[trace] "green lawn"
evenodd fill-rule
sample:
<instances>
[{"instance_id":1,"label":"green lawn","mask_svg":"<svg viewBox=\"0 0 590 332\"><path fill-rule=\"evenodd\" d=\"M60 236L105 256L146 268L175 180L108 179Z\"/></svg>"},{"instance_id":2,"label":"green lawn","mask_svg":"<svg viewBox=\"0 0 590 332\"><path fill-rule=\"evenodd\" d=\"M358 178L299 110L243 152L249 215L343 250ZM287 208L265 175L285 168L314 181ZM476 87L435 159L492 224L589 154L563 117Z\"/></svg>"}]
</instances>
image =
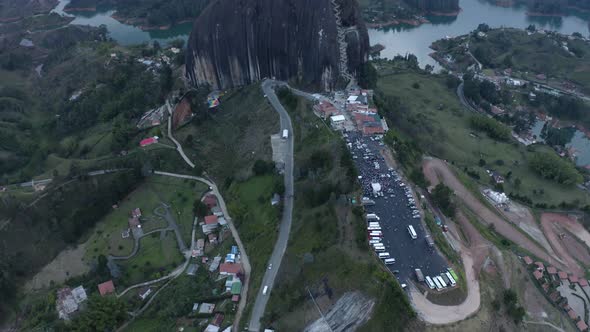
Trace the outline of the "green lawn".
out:
<instances>
[{"instance_id":1,"label":"green lawn","mask_svg":"<svg viewBox=\"0 0 590 332\"><path fill-rule=\"evenodd\" d=\"M563 201L570 202L577 200L584 203L588 196L574 186L565 186L538 176L529 169L527 160L533 151L550 151L549 147L541 146L527 148L514 141L506 143L495 141L482 132L473 131L468 124L471 113L463 108L453 90L447 87L442 77L411 72L403 72L394 75L382 76L378 82L378 89L384 92L387 96L400 98L401 102L400 111L393 117L388 118L391 127L398 129L408 137L418 142L427 153L449 161L461 170L467 168L478 173L480 177L480 184L490 186L490 178L485 174L485 169L493 169L506 176L509 172L513 172L510 178L503 186L507 193L513 192L530 197L534 203L558 204ZM514 181L518 177L521 181L520 187L515 186ZM483 168L479 166L481 158L487 163ZM411 86L416 82L421 86L417 89ZM544 194L539 194L541 188Z\"/></svg>"},{"instance_id":2,"label":"green lawn","mask_svg":"<svg viewBox=\"0 0 590 332\"><path fill-rule=\"evenodd\" d=\"M144 237L140 240L140 248L136 255L130 259L125 261L119 261L118 264L122 267L123 273L123 283L130 285L144 281L158 278L167 274L182 263L184 259L179 250L175 235L172 231L167 231L163 238L160 231Z\"/></svg>"},{"instance_id":3,"label":"green lawn","mask_svg":"<svg viewBox=\"0 0 590 332\"><path fill-rule=\"evenodd\" d=\"M152 176L120 203L118 208L113 211L99 222L88 241L86 260L95 259L99 254L121 256L127 255L132 251L133 241L131 237L126 239L121 238L121 232L128 228L128 220L131 210L138 207L142 210L143 227L146 232L167 226L166 220L154 214L154 209L160 206L161 202L171 205L176 221L180 228L186 245L190 244L190 238L193 219L192 206L195 199L200 199L201 195L208 189L205 185L194 181L158 176Z\"/></svg>"}]
</instances>

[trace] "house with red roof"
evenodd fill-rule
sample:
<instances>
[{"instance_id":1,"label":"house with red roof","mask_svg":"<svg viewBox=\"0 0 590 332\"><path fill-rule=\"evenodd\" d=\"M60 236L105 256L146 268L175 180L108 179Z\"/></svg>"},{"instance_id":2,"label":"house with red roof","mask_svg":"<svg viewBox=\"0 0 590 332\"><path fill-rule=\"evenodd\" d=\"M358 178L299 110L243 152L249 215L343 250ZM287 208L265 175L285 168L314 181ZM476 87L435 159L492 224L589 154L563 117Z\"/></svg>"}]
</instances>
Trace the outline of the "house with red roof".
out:
<instances>
[{"instance_id":1,"label":"house with red roof","mask_svg":"<svg viewBox=\"0 0 590 332\"><path fill-rule=\"evenodd\" d=\"M234 276L241 272L242 268L241 269L241 264L237 263L222 263L219 268L221 276L222 275L232 275Z\"/></svg>"},{"instance_id":2,"label":"house with red roof","mask_svg":"<svg viewBox=\"0 0 590 332\"><path fill-rule=\"evenodd\" d=\"M541 262L535 262L536 269L542 272L545 270L544 264Z\"/></svg>"},{"instance_id":3,"label":"house with red roof","mask_svg":"<svg viewBox=\"0 0 590 332\"><path fill-rule=\"evenodd\" d=\"M547 273L552 276L556 274L557 274L557 269L553 266L548 266L547 269Z\"/></svg>"},{"instance_id":4,"label":"house with red roof","mask_svg":"<svg viewBox=\"0 0 590 332\"><path fill-rule=\"evenodd\" d=\"M212 233L210 233L209 235L208 233L208 237L209 243L212 243L210 244L214 245L218 243L218 238L216 234Z\"/></svg>"},{"instance_id":5,"label":"house with red roof","mask_svg":"<svg viewBox=\"0 0 590 332\"><path fill-rule=\"evenodd\" d=\"M582 320L581 320L576 323L576 327L577 327L579 331L587 331L588 329L588 325Z\"/></svg>"},{"instance_id":6,"label":"house with red roof","mask_svg":"<svg viewBox=\"0 0 590 332\"><path fill-rule=\"evenodd\" d=\"M572 309L569 309L567 312L568 315L570 319L574 320L575 321L578 317L577 313Z\"/></svg>"},{"instance_id":7,"label":"house with red roof","mask_svg":"<svg viewBox=\"0 0 590 332\"><path fill-rule=\"evenodd\" d=\"M129 218L128 221L129 227L133 229L134 228L140 228L141 226L139 218L135 217L131 217L133 218Z\"/></svg>"},{"instance_id":8,"label":"house with red roof","mask_svg":"<svg viewBox=\"0 0 590 332\"><path fill-rule=\"evenodd\" d=\"M233 295L232 298L232 302L236 303L239 302L240 298L240 295Z\"/></svg>"},{"instance_id":9,"label":"house with red roof","mask_svg":"<svg viewBox=\"0 0 590 332\"><path fill-rule=\"evenodd\" d=\"M536 269L533 273L533 277L534 276L536 280L541 280L539 279L543 278L543 273L541 271L537 270Z\"/></svg>"},{"instance_id":10,"label":"house with red roof","mask_svg":"<svg viewBox=\"0 0 590 332\"><path fill-rule=\"evenodd\" d=\"M220 313L217 313L214 318L212 324L216 326L221 326L222 323L224 318L224 315Z\"/></svg>"},{"instance_id":11,"label":"house with red roof","mask_svg":"<svg viewBox=\"0 0 590 332\"><path fill-rule=\"evenodd\" d=\"M110 294L112 294L116 291L115 290L114 284L112 280L109 280L109 281L99 284L98 287L100 295L103 296Z\"/></svg>"},{"instance_id":12,"label":"house with red roof","mask_svg":"<svg viewBox=\"0 0 590 332\"><path fill-rule=\"evenodd\" d=\"M533 260L528 256L524 256L523 259L526 265L531 265L533 262Z\"/></svg>"},{"instance_id":13,"label":"house with red roof","mask_svg":"<svg viewBox=\"0 0 590 332\"><path fill-rule=\"evenodd\" d=\"M564 280L568 279L568 277L567 273L563 271L559 271L558 273L558 277L562 280Z\"/></svg>"},{"instance_id":14,"label":"house with red roof","mask_svg":"<svg viewBox=\"0 0 590 332\"><path fill-rule=\"evenodd\" d=\"M153 144L158 143L158 139L160 139L156 136L148 138L147 138L140 141L140 147L145 147Z\"/></svg>"},{"instance_id":15,"label":"house with red roof","mask_svg":"<svg viewBox=\"0 0 590 332\"><path fill-rule=\"evenodd\" d=\"M214 215L208 215L210 216L205 216L204 220L206 225L217 225L218 223L218 216Z\"/></svg>"},{"instance_id":16,"label":"house with red roof","mask_svg":"<svg viewBox=\"0 0 590 332\"><path fill-rule=\"evenodd\" d=\"M140 218L142 215L140 208L136 208L134 209L133 209L131 214L133 218Z\"/></svg>"},{"instance_id":17,"label":"house with red roof","mask_svg":"<svg viewBox=\"0 0 590 332\"><path fill-rule=\"evenodd\" d=\"M583 278L580 278L578 281L579 286L582 287L588 286L588 282L587 279Z\"/></svg>"},{"instance_id":18,"label":"house with red roof","mask_svg":"<svg viewBox=\"0 0 590 332\"><path fill-rule=\"evenodd\" d=\"M338 115L341 114L339 110L331 103L327 101L323 100L318 103L318 104L314 106L314 110L318 116L323 117L321 118L326 119L334 115Z\"/></svg>"},{"instance_id":19,"label":"house with red roof","mask_svg":"<svg viewBox=\"0 0 590 332\"><path fill-rule=\"evenodd\" d=\"M575 275L570 275L569 278L569 282L572 283L578 283L578 277Z\"/></svg>"}]
</instances>

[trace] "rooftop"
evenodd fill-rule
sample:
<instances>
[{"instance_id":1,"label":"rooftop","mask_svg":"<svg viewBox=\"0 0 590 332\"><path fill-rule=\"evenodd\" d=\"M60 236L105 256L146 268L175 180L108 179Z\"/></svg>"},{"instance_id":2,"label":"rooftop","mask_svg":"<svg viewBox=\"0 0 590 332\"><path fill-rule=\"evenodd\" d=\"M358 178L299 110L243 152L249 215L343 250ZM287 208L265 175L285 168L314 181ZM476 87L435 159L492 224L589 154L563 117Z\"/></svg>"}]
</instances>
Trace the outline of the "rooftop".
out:
<instances>
[{"instance_id":1,"label":"rooftop","mask_svg":"<svg viewBox=\"0 0 590 332\"><path fill-rule=\"evenodd\" d=\"M115 292L115 289L114 284L112 280L109 280L109 281L102 283L98 285L99 292L101 296L104 296Z\"/></svg>"},{"instance_id":2,"label":"rooftop","mask_svg":"<svg viewBox=\"0 0 590 332\"><path fill-rule=\"evenodd\" d=\"M563 271L559 271L558 274L559 278L562 279L567 279L568 277L567 273Z\"/></svg>"},{"instance_id":3,"label":"rooftop","mask_svg":"<svg viewBox=\"0 0 590 332\"><path fill-rule=\"evenodd\" d=\"M210 216L205 216L204 221L205 219L205 224L209 225L213 225L218 223L218 217L215 215L208 215Z\"/></svg>"}]
</instances>

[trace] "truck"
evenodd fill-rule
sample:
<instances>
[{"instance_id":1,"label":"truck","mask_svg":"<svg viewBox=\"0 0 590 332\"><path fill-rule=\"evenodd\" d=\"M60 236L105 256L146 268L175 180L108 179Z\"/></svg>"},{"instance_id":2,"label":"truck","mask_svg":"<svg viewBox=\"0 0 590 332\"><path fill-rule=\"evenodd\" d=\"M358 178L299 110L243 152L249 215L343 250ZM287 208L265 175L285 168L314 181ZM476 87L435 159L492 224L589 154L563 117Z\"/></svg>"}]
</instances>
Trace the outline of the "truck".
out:
<instances>
[{"instance_id":1,"label":"truck","mask_svg":"<svg viewBox=\"0 0 590 332\"><path fill-rule=\"evenodd\" d=\"M431 236L429 235L428 234L425 238L427 245L432 248L433 246L434 248L434 242Z\"/></svg>"},{"instance_id":2,"label":"truck","mask_svg":"<svg viewBox=\"0 0 590 332\"><path fill-rule=\"evenodd\" d=\"M288 137L288 130L286 129L285 128L282 132L282 139L287 139Z\"/></svg>"},{"instance_id":3,"label":"truck","mask_svg":"<svg viewBox=\"0 0 590 332\"><path fill-rule=\"evenodd\" d=\"M425 281L424 276L422 272L421 269L415 269L415 273L418 281L421 282Z\"/></svg>"}]
</instances>

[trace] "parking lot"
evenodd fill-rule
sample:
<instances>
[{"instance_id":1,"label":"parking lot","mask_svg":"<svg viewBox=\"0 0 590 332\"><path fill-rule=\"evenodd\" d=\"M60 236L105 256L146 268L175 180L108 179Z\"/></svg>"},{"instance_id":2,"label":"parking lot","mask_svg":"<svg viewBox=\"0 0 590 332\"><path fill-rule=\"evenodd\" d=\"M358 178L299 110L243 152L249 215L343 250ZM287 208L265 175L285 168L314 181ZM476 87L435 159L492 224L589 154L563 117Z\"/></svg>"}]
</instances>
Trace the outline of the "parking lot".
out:
<instances>
[{"instance_id":1,"label":"parking lot","mask_svg":"<svg viewBox=\"0 0 590 332\"><path fill-rule=\"evenodd\" d=\"M382 234L382 242L385 248L385 252L389 253L391 258L395 258L395 263L387 266L391 271L395 271L400 281L404 282L410 279L415 279L415 269L420 268L425 276L434 276L446 271L448 265L442 256L435 250L428 245L425 232L422 226L420 216L411 205L409 196L411 192L397 172L387 166L379 151L383 144L379 139L363 136L358 132L349 132L345 134L345 138L359 172L359 180L362 185L364 196L375 202L370 205L365 205L366 213L378 215ZM408 230L408 225L412 225L417 235L417 239L412 239ZM381 192L375 195L372 183L379 183Z\"/></svg>"}]
</instances>

